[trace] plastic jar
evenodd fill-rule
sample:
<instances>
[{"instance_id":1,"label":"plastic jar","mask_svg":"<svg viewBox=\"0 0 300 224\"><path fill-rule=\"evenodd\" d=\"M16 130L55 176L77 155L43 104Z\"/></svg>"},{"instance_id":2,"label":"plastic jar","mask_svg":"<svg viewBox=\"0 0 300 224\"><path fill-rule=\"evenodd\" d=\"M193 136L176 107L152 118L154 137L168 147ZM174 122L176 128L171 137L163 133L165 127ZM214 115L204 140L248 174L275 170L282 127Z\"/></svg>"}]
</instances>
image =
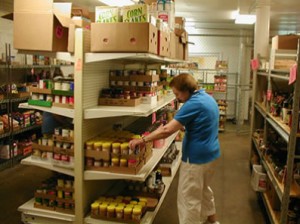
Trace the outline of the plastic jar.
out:
<instances>
[{"instance_id":1,"label":"plastic jar","mask_svg":"<svg viewBox=\"0 0 300 224\"><path fill-rule=\"evenodd\" d=\"M95 166L93 167L101 167L102 165L102 161L100 160L95 160L93 165Z\"/></svg>"},{"instance_id":2,"label":"plastic jar","mask_svg":"<svg viewBox=\"0 0 300 224\"><path fill-rule=\"evenodd\" d=\"M102 151L102 142L98 142L98 141L94 143L94 150L98 151Z\"/></svg>"},{"instance_id":3,"label":"plastic jar","mask_svg":"<svg viewBox=\"0 0 300 224\"><path fill-rule=\"evenodd\" d=\"M113 205L109 205L107 208L107 217L110 218L114 218L115 216L115 206Z\"/></svg>"},{"instance_id":4,"label":"plastic jar","mask_svg":"<svg viewBox=\"0 0 300 224\"><path fill-rule=\"evenodd\" d=\"M111 160L111 166L119 166L120 165L120 161L118 157L113 157Z\"/></svg>"},{"instance_id":5,"label":"plastic jar","mask_svg":"<svg viewBox=\"0 0 300 224\"><path fill-rule=\"evenodd\" d=\"M132 216L132 212L133 208L131 207L127 207L127 205L124 209L124 220L131 220Z\"/></svg>"},{"instance_id":6,"label":"plastic jar","mask_svg":"<svg viewBox=\"0 0 300 224\"><path fill-rule=\"evenodd\" d=\"M57 179L57 186L60 187L64 187L64 180L62 179Z\"/></svg>"},{"instance_id":7,"label":"plastic jar","mask_svg":"<svg viewBox=\"0 0 300 224\"><path fill-rule=\"evenodd\" d=\"M99 209L98 211L99 205L99 203L95 203L91 204L91 213L94 215L98 215L99 213Z\"/></svg>"},{"instance_id":8,"label":"plastic jar","mask_svg":"<svg viewBox=\"0 0 300 224\"><path fill-rule=\"evenodd\" d=\"M136 201L130 201L130 204L135 206L136 205L139 203Z\"/></svg>"},{"instance_id":9,"label":"plastic jar","mask_svg":"<svg viewBox=\"0 0 300 224\"><path fill-rule=\"evenodd\" d=\"M121 219L123 219L124 213L124 207L122 206L117 206L115 209L116 214L116 218Z\"/></svg>"},{"instance_id":10,"label":"plastic jar","mask_svg":"<svg viewBox=\"0 0 300 224\"><path fill-rule=\"evenodd\" d=\"M59 190L57 192L57 197L59 198L63 198L63 191Z\"/></svg>"},{"instance_id":11,"label":"plastic jar","mask_svg":"<svg viewBox=\"0 0 300 224\"><path fill-rule=\"evenodd\" d=\"M134 207L132 213L132 220L136 221L140 221L141 219L142 214L142 210L140 206L136 207Z\"/></svg>"},{"instance_id":12,"label":"plastic jar","mask_svg":"<svg viewBox=\"0 0 300 224\"><path fill-rule=\"evenodd\" d=\"M127 167L128 166L127 161L127 159L123 158L121 158L120 161L120 166L123 167Z\"/></svg>"},{"instance_id":13,"label":"plastic jar","mask_svg":"<svg viewBox=\"0 0 300 224\"><path fill-rule=\"evenodd\" d=\"M103 217L105 217L107 214L107 210L108 204L104 203L100 205L99 206L99 215Z\"/></svg>"},{"instance_id":14,"label":"plastic jar","mask_svg":"<svg viewBox=\"0 0 300 224\"><path fill-rule=\"evenodd\" d=\"M127 143L122 143L120 146L122 156L123 155L128 155L129 153L129 143L125 142Z\"/></svg>"},{"instance_id":15,"label":"plastic jar","mask_svg":"<svg viewBox=\"0 0 300 224\"><path fill-rule=\"evenodd\" d=\"M112 153L115 154L119 155L120 153L120 145L122 144L118 143L113 143L112 146Z\"/></svg>"}]
</instances>

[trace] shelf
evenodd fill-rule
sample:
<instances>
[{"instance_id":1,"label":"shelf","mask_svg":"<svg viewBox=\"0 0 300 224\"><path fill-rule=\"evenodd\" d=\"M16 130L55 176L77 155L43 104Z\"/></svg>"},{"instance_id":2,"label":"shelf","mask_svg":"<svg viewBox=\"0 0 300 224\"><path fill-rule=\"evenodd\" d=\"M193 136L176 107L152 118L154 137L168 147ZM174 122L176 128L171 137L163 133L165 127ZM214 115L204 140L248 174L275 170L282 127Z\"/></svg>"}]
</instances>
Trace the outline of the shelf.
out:
<instances>
[{"instance_id":1,"label":"shelf","mask_svg":"<svg viewBox=\"0 0 300 224\"><path fill-rule=\"evenodd\" d=\"M37 54L46 56L51 58L55 58L57 59L66 61L71 62L75 62L75 58L74 55L68 52L57 52L39 51L22 50L18 50L18 54L24 54L35 55Z\"/></svg>"},{"instance_id":2,"label":"shelf","mask_svg":"<svg viewBox=\"0 0 300 224\"><path fill-rule=\"evenodd\" d=\"M167 63L180 63L186 62L183 60L171 59L148 53L86 53L85 56L85 62L87 63L104 61L113 60L122 60L122 61L126 60L130 60L140 62L148 62L146 63L153 62L158 63L162 62Z\"/></svg>"},{"instance_id":3,"label":"shelf","mask_svg":"<svg viewBox=\"0 0 300 224\"><path fill-rule=\"evenodd\" d=\"M31 97L27 96L26 97L14 98L13 97L10 101L13 103L22 102L22 101L26 101Z\"/></svg>"},{"instance_id":4,"label":"shelf","mask_svg":"<svg viewBox=\"0 0 300 224\"><path fill-rule=\"evenodd\" d=\"M4 132L6 133L0 134L0 139L8 137L10 134L9 132Z\"/></svg>"},{"instance_id":5,"label":"shelf","mask_svg":"<svg viewBox=\"0 0 300 224\"><path fill-rule=\"evenodd\" d=\"M180 152L177 159L175 164L172 168L172 174L174 174L170 177L163 177L163 180L165 184L165 188L164 192L161 197L157 206L155 210L150 212L151 211L146 212L141 221L141 224L149 224L153 223L154 219L160 208L167 194L173 180L180 166L181 162L181 153L182 152ZM90 216L89 216L85 218L85 223L88 224L103 224L101 223L110 224L116 224L120 222L105 221L91 218ZM178 149L181 151L181 142L176 142L177 149Z\"/></svg>"},{"instance_id":6,"label":"shelf","mask_svg":"<svg viewBox=\"0 0 300 224\"><path fill-rule=\"evenodd\" d=\"M276 74L270 74L271 79L272 78L275 78L280 80L284 80L288 81L289 80L289 76Z\"/></svg>"},{"instance_id":7,"label":"shelf","mask_svg":"<svg viewBox=\"0 0 300 224\"><path fill-rule=\"evenodd\" d=\"M0 100L0 104L2 104L9 103L9 99L2 99L4 100Z\"/></svg>"},{"instance_id":8,"label":"shelf","mask_svg":"<svg viewBox=\"0 0 300 224\"><path fill-rule=\"evenodd\" d=\"M284 190L284 184L278 181L274 174L274 170L271 165L270 165L268 161L265 161L263 158L262 162L266 170L270 180L274 186L275 190L277 193L279 197L280 201L282 201L282 198ZM300 198L300 193L297 189L294 183L292 183L291 186L290 193L290 197L299 198Z\"/></svg>"},{"instance_id":9,"label":"shelf","mask_svg":"<svg viewBox=\"0 0 300 224\"><path fill-rule=\"evenodd\" d=\"M25 132L31 130L39 128L41 128L41 125L39 124L35 124L37 125L34 125L27 127L16 130L14 130L12 134L15 135Z\"/></svg>"},{"instance_id":10,"label":"shelf","mask_svg":"<svg viewBox=\"0 0 300 224\"><path fill-rule=\"evenodd\" d=\"M22 221L25 223L46 223L50 224L65 223L74 223L75 221L75 215L67 214L59 212L42 209L36 208L34 207L34 203L35 199L33 198L27 202L19 207L18 211L23 213L22 216Z\"/></svg>"},{"instance_id":11,"label":"shelf","mask_svg":"<svg viewBox=\"0 0 300 224\"><path fill-rule=\"evenodd\" d=\"M118 173L104 172L98 171L86 170L84 173L84 179L87 180L97 180L126 179L140 181L145 181L148 176L155 167L169 147L177 135L179 133L177 132L175 133L165 140L165 144L163 148L159 149L153 149L153 153L151 158L150 159L142 168L139 172L138 174L134 175Z\"/></svg>"},{"instance_id":12,"label":"shelf","mask_svg":"<svg viewBox=\"0 0 300 224\"><path fill-rule=\"evenodd\" d=\"M271 204L266 194L267 193L261 193L263 201L265 205L269 219L271 223L272 224L279 224L280 220L280 212L276 211L273 210L271 206Z\"/></svg>"},{"instance_id":13,"label":"shelf","mask_svg":"<svg viewBox=\"0 0 300 224\"><path fill-rule=\"evenodd\" d=\"M67 117L72 118L74 118L74 109L70 109L58 107L53 106L49 108L47 107L36 106L32 105L28 105L28 103L21 103L20 105L19 103L19 108L29 109L33 109L43 111L52 113Z\"/></svg>"},{"instance_id":14,"label":"shelf","mask_svg":"<svg viewBox=\"0 0 300 224\"><path fill-rule=\"evenodd\" d=\"M168 94L163 100L158 101L156 105L142 104L138 106L134 107L106 106L98 106L91 108L85 109L84 114L84 118L87 119L102 118L106 117L127 116L137 116L146 117L173 101L176 97L172 94Z\"/></svg>"},{"instance_id":15,"label":"shelf","mask_svg":"<svg viewBox=\"0 0 300 224\"><path fill-rule=\"evenodd\" d=\"M266 114L267 115L265 106L261 103L259 102L255 102L255 107L264 118L266 118Z\"/></svg>"},{"instance_id":16,"label":"shelf","mask_svg":"<svg viewBox=\"0 0 300 224\"><path fill-rule=\"evenodd\" d=\"M252 136L252 140L255 146L256 150L257 151L261 161L262 159L263 161L263 156L258 144L257 140L253 137Z\"/></svg>"},{"instance_id":17,"label":"shelf","mask_svg":"<svg viewBox=\"0 0 300 224\"><path fill-rule=\"evenodd\" d=\"M266 118L268 122L279 134L287 143L289 140L289 135L290 131L289 127L281 122L279 118L275 117L268 113L268 118Z\"/></svg>"},{"instance_id":18,"label":"shelf","mask_svg":"<svg viewBox=\"0 0 300 224\"><path fill-rule=\"evenodd\" d=\"M36 166L50 170L65 174L72 176L74 176L74 170L73 170L69 168L60 167L59 165L56 165L50 162L45 160L46 161L35 159L31 159L33 158L29 157L24 159L21 161L21 164L25 165L29 165Z\"/></svg>"},{"instance_id":19,"label":"shelf","mask_svg":"<svg viewBox=\"0 0 300 224\"><path fill-rule=\"evenodd\" d=\"M263 72L259 71L258 70L257 75L267 77L270 75L265 71Z\"/></svg>"}]
</instances>

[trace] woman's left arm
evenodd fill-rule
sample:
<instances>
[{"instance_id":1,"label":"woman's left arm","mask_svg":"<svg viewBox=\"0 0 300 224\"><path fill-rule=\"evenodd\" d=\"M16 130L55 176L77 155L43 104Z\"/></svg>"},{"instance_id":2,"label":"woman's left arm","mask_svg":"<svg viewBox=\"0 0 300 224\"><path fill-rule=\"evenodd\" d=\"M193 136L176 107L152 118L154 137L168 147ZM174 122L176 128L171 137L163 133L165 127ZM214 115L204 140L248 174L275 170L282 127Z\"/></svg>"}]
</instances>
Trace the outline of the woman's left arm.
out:
<instances>
[{"instance_id":1,"label":"woman's left arm","mask_svg":"<svg viewBox=\"0 0 300 224\"><path fill-rule=\"evenodd\" d=\"M182 124L176 120L174 119L164 126L162 125L154 131L140 139L134 139L129 142L131 148L135 148L138 145L151 141L168 137L177 131L183 128Z\"/></svg>"}]
</instances>

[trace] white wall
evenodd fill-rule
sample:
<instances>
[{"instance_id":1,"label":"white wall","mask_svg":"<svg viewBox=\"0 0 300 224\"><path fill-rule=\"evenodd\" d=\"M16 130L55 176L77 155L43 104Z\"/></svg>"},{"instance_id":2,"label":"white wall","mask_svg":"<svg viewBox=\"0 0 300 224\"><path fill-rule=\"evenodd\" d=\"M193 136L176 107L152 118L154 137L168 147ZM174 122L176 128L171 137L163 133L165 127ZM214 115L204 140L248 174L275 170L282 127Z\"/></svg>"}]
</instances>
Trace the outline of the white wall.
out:
<instances>
[{"instance_id":1,"label":"white wall","mask_svg":"<svg viewBox=\"0 0 300 224\"><path fill-rule=\"evenodd\" d=\"M218 55L219 60L227 60L229 67L229 73L237 73L237 75L228 75L228 82L229 86L227 96L229 106L227 110L228 118L238 118L247 120L248 118L247 110L240 111L240 102L244 105L248 105L249 99L249 95L244 96L240 99L239 94L238 87L234 88L232 86L237 83L240 79L239 74L241 63L241 51L240 49L241 45L241 41L245 39L238 35L223 35L221 33L213 35L209 36L205 35L193 36L189 36L189 42L195 43L193 45L189 45L189 52L190 56L203 55ZM248 35L247 40L252 34L251 30L250 32L244 32L243 35ZM247 72L241 75L251 76L248 72ZM248 66L249 62L244 62L244 65ZM250 54L250 51L247 52ZM251 37L250 40L251 43Z\"/></svg>"}]
</instances>

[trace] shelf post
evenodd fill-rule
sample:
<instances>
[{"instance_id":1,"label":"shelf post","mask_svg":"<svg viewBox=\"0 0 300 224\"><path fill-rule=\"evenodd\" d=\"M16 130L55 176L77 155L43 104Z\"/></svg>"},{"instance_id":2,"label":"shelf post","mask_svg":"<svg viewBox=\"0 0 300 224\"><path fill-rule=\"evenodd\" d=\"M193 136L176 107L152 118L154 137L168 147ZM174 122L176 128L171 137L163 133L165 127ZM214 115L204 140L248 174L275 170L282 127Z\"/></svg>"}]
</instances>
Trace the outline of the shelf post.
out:
<instances>
[{"instance_id":1,"label":"shelf post","mask_svg":"<svg viewBox=\"0 0 300 224\"><path fill-rule=\"evenodd\" d=\"M294 166L295 152L297 137L298 128L299 120L299 108L300 86L300 80L298 76L300 73L300 49L299 51L300 45L300 40L298 40L297 63L298 67L297 68L297 77L296 81L294 85L294 96L292 114L292 121L291 132L288 146L287 165L285 184L281 207L281 214L280 223L282 224L286 224L287 222L287 217L290 199L290 193L291 185L293 178L293 170Z\"/></svg>"}]
</instances>

